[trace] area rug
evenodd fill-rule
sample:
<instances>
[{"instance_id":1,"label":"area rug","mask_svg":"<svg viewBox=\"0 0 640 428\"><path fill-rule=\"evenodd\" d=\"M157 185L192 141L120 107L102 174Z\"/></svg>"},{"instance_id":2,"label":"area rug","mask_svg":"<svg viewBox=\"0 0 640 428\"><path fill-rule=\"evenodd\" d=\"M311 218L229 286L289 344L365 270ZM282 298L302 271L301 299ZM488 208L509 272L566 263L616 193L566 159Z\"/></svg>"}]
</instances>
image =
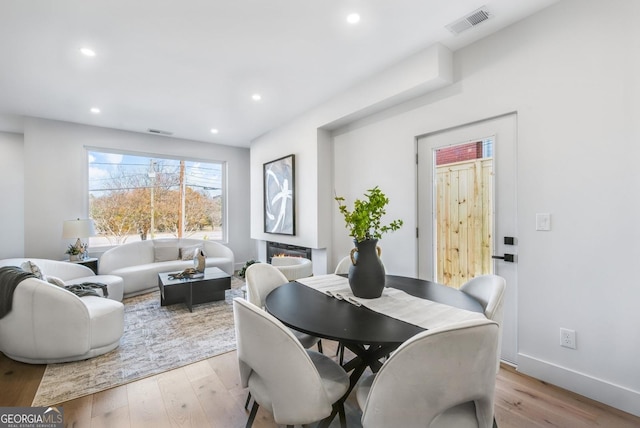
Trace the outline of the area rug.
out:
<instances>
[{"instance_id":1,"label":"area rug","mask_svg":"<svg viewBox=\"0 0 640 428\"><path fill-rule=\"evenodd\" d=\"M242 296L240 288L244 283L235 276L232 280L232 289L225 292L225 300L195 305L192 314L184 304L161 306L159 291L125 299L124 332L118 348L104 355L82 361L48 365L31 406L49 406L101 391L196 362L233 350L236 346L232 304L233 297Z\"/></svg>"}]
</instances>

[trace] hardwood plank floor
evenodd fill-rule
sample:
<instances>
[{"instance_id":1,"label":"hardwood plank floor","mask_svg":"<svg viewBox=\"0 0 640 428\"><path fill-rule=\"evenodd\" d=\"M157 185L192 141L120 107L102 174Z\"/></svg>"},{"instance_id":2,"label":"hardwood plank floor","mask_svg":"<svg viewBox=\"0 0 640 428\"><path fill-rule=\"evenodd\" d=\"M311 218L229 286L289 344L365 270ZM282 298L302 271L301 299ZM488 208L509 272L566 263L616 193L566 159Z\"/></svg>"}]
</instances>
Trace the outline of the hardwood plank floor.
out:
<instances>
[{"instance_id":1,"label":"hardwood plank floor","mask_svg":"<svg viewBox=\"0 0 640 428\"><path fill-rule=\"evenodd\" d=\"M152 428L175 427L244 427L248 414L244 407L247 393L240 385L235 351L229 352L191 365L88 396L62 403L66 427ZM559 427L563 428L584 427L608 427L623 428L640 427L640 418L521 374L503 364L497 377L495 413L499 428ZM0 354L0 372L3 376L0 391L0 407L30 406L46 366L24 364L13 361ZM352 395L346 403L348 427L360 427L361 413ZM277 427L270 413L260 409L253 426L257 428ZM335 355L335 342L323 341L326 355ZM336 428L339 424L336 419L331 426Z\"/></svg>"}]
</instances>

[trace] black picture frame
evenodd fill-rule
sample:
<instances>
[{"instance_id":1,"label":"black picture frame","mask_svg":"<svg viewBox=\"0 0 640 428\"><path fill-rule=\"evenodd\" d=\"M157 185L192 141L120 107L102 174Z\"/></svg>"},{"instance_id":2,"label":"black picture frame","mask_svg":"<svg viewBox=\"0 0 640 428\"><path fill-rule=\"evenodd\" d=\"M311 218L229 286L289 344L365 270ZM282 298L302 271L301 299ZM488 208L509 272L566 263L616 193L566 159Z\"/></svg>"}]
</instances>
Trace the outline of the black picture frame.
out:
<instances>
[{"instance_id":1,"label":"black picture frame","mask_svg":"<svg viewBox=\"0 0 640 428\"><path fill-rule=\"evenodd\" d=\"M263 164L264 202L264 233L288 235L295 235L295 156L292 154Z\"/></svg>"}]
</instances>

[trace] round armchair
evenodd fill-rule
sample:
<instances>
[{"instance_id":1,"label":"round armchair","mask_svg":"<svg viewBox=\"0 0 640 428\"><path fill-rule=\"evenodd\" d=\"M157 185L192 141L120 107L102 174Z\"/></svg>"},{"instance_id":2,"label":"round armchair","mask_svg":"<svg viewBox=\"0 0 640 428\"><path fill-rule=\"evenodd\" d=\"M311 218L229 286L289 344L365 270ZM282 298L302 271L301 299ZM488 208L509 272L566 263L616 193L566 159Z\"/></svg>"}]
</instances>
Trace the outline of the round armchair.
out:
<instances>
[{"instance_id":1,"label":"round armchair","mask_svg":"<svg viewBox=\"0 0 640 428\"><path fill-rule=\"evenodd\" d=\"M299 278L309 277L313 275L313 266L311 260L301 257L276 256L272 258L271 262L272 266L276 267L280 272L282 272L289 281L293 281Z\"/></svg>"}]
</instances>

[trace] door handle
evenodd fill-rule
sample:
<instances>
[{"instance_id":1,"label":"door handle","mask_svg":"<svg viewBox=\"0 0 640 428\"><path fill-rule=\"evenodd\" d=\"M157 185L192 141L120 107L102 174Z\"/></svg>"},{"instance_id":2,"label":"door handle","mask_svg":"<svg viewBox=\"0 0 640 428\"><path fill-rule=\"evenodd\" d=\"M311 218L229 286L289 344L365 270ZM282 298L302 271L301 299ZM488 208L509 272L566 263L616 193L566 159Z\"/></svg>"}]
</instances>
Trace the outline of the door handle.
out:
<instances>
[{"instance_id":1,"label":"door handle","mask_svg":"<svg viewBox=\"0 0 640 428\"><path fill-rule=\"evenodd\" d=\"M505 253L504 256L500 256L492 255L492 259L500 259L505 261L506 262L515 262L515 255L513 254L509 254Z\"/></svg>"}]
</instances>

